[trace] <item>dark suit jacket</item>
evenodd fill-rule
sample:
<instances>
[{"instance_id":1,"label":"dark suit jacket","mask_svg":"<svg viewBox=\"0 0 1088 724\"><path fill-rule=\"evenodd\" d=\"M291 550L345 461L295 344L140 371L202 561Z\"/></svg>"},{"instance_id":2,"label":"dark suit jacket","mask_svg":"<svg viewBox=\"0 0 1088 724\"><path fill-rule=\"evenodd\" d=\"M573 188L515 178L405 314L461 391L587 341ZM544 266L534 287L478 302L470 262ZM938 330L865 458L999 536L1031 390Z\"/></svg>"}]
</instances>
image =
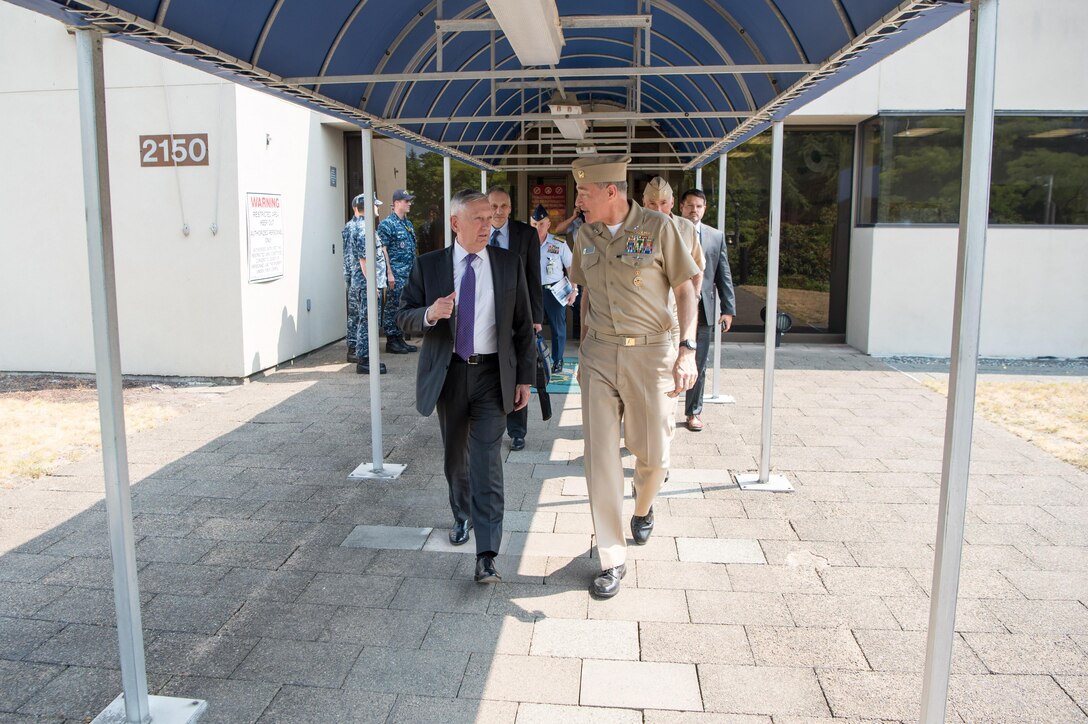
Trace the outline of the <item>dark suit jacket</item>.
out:
<instances>
[{"instance_id":1,"label":"dark suit jacket","mask_svg":"<svg viewBox=\"0 0 1088 724\"><path fill-rule=\"evenodd\" d=\"M440 320L432 327L425 327L426 309L439 298L454 292L453 250L452 246L421 255L416 261L402 295L400 308L396 315L397 324L404 332L424 337L419 356L416 388L417 410L426 417L433 412L443 387L453 352L456 327L456 315ZM487 250L494 288L497 345L504 410L508 413L514 409L515 384L532 384L535 378L535 350L528 288L521 260L515 253L490 246Z\"/></svg>"},{"instance_id":2,"label":"dark suit jacket","mask_svg":"<svg viewBox=\"0 0 1088 724\"><path fill-rule=\"evenodd\" d=\"M544 318L540 263L540 244L539 237L535 229L528 224L510 219L509 223L510 251L516 252L520 258L524 267L530 298L533 324L543 324Z\"/></svg>"},{"instance_id":3,"label":"dark suit jacket","mask_svg":"<svg viewBox=\"0 0 1088 724\"><path fill-rule=\"evenodd\" d=\"M724 236L720 230L699 223L697 230L702 230L700 239L705 259L705 266L700 297L700 302L707 320L712 327L721 314L736 315L735 296ZM716 287L721 301L720 313L714 311L714 293Z\"/></svg>"}]
</instances>

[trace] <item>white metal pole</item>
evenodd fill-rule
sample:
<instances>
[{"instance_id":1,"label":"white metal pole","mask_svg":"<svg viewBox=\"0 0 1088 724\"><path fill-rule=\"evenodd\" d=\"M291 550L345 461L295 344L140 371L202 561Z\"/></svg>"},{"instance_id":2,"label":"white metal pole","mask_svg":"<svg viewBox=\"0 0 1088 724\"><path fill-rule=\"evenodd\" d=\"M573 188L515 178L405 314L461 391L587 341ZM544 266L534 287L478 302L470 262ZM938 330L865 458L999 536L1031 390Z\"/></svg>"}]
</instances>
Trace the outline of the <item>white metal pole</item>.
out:
<instances>
[{"instance_id":1,"label":"white metal pole","mask_svg":"<svg viewBox=\"0 0 1088 724\"><path fill-rule=\"evenodd\" d=\"M374 183L373 154L373 131L371 127L363 127L362 135L363 188L366 195L366 212L364 217L366 260L366 281L368 340L368 354L370 361L370 387L372 446L372 468L375 473L382 473L384 455L382 435L380 374L381 363L379 358L377 285L383 281L376 278L376 231L374 213L376 197Z\"/></svg>"},{"instance_id":2,"label":"white metal pole","mask_svg":"<svg viewBox=\"0 0 1088 724\"><path fill-rule=\"evenodd\" d=\"M695 169L695 188L702 189L702 174L703 170L701 166Z\"/></svg>"},{"instance_id":3,"label":"white metal pole","mask_svg":"<svg viewBox=\"0 0 1088 724\"><path fill-rule=\"evenodd\" d=\"M714 326L714 361L712 373L712 379L711 396L704 398L704 402L727 403L734 403L735 399L730 395L722 395L719 391L719 382L721 375L721 352L722 334L721 325L719 321L721 305L721 300L715 285L714 300L714 319L710 320ZM717 227L726 238L727 178L727 154L723 154L719 158L719 169ZM728 254L728 247L723 245L722 254Z\"/></svg>"},{"instance_id":4,"label":"white metal pole","mask_svg":"<svg viewBox=\"0 0 1088 724\"><path fill-rule=\"evenodd\" d=\"M487 172L484 170L480 170L480 189L481 193L487 193Z\"/></svg>"},{"instance_id":5,"label":"white metal pole","mask_svg":"<svg viewBox=\"0 0 1088 724\"><path fill-rule=\"evenodd\" d=\"M932 590L923 681L920 721L924 724L936 724L945 720L965 519L972 438L986 240L988 220L994 120L995 71L998 27L998 0L972 0L960 215L955 303L944 451Z\"/></svg>"},{"instance_id":6,"label":"white metal pole","mask_svg":"<svg viewBox=\"0 0 1088 724\"><path fill-rule=\"evenodd\" d=\"M207 707L206 700L148 695L132 514L123 404L112 230L112 216L109 177L102 32L77 27L75 35L79 107L93 342L100 418L107 517L113 568L113 582L123 691L95 718L95 722L126 722L130 724L179 724L196 722Z\"/></svg>"},{"instance_id":7,"label":"white metal pole","mask_svg":"<svg viewBox=\"0 0 1088 724\"><path fill-rule=\"evenodd\" d=\"M772 172L770 197L769 244L766 281L766 303L764 385L763 393L761 451L759 473L761 482L767 481L770 471L770 457L772 434L773 391L777 327L778 281L780 241L784 129L782 121L773 123L772 140Z\"/></svg>"},{"instance_id":8,"label":"white metal pole","mask_svg":"<svg viewBox=\"0 0 1088 724\"><path fill-rule=\"evenodd\" d=\"M376 194L373 163L373 128L362 127L362 155L363 189L366 196L364 222L366 266L366 294L368 341L367 353L370 365L369 386L371 412L372 462L363 462L348 475L349 479L395 479L407 468L402 464L386 463L384 459L383 433L381 416L382 402L380 380L381 364L379 350L379 317L377 303L377 285L386 283L384 279L378 279L376 275L376 246L375 205Z\"/></svg>"},{"instance_id":9,"label":"white metal pole","mask_svg":"<svg viewBox=\"0 0 1088 724\"><path fill-rule=\"evenodd\" d=\"M444 216L444 246L449 247L452 243L452 233L449 213L452 193L451 190L451 160L449 156L443 156L443 189L444 207L445 211Z\"/></svg>"},{"instance_id":10,"label":"white metal pole","mask_svg":"<svg viewBox=\"0 0 1088 724\"><path fill-rule=\"evenodd\" d=\"M791 491L792 487L784 477L770 475L770 459L772 435L772 421L776 331L777 325L777 308L782 189L784 126L783 121L774 121L772 125L772 153L768 253L766 287L766 313L764 343L765 350L763 396L761 426L761 449L759 470L756 475L737 476L739 486L746 490L761 490L778 492Z\"/></svg>"},{"instance_id":11,"label":"white metal pole","mask_svg":"<svg viewBox=\"0 0 1088 724\"><path fill-rule=\"evenodd\" d=\"M125 716L127 722L149 722L151 717L148 695L132 516L121 377L106 126L102 33L78 28L76 34L78 87L83 167L83 177L97 391L99 401L106 502L113 569L114 598L116 609Z\"/></svg>"}]
</instances>

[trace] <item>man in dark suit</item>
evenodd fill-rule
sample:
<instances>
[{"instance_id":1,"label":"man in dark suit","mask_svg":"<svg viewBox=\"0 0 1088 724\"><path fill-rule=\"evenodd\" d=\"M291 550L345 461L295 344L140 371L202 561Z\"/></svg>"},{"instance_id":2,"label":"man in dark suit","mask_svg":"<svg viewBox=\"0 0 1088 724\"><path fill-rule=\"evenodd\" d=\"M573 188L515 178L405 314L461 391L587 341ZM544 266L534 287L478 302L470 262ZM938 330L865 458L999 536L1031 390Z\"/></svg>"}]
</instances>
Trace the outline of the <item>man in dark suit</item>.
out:
<instances>
[{"instance_id":1,"label":"man in dark suit","mask_svg":"<svg viewBox=\"0 0 1088 724\"><path fill-rule=\"evenodd\" d=\"M700 189L690 189L681 196L681 214L695 224L699 240L705 259L705 265L698 307L696 364L698 369L698 378L694 386L687 391L685 401L686 422L688 429L694 432L701 431L704 425L700 418L702 411L708 353L712 335L712 324L721 324L724 331L728 331L736 313L735 298L724 234L719 230L701 223L706 210L706 196ZM714 308L715 288L720 298L720 311Z\"/></svg>"},{"instance_id":2,"label":"man in dark suit","mask_svg":"<svg viewBox=\"0 0 1088 724\"><path fill-rule=\"evenodd\" d=\"M419 256L407 283L396 319L401 329L423 337L416 382L417 410L426 417L437 409L444 446L444 466L454 524L448 538L455 546L467 542L470 528L475 528L477 559L474 580L485 584L501 580L493 562L501 543L503 515L503 477L501 443L507 413L526 408L534 376L536 355L528 286L519 256L500 248L489 247L491 209L485 195L465 189L451 199L451 225L457 241L450 247Z\"/></svg>"},{"instance_id":3,"label":"man in dark suit","mask_svg":"<svg viewBox=\"0 0 1088 724\"><path fill-rule=\"evenodd\" d=\"M489 246L502 248L517 254L524 269L530 295L530 301L534 331L541 331L544 318L540 263L540 245L537 233L530 225L511 219L512 204L510 195L503 187L493 186L486 192L492 213ZM507 431L512 440L511 450L524 450L527 431L528 407L510 413L507 419Z\"/></svg>"}]
</instances>

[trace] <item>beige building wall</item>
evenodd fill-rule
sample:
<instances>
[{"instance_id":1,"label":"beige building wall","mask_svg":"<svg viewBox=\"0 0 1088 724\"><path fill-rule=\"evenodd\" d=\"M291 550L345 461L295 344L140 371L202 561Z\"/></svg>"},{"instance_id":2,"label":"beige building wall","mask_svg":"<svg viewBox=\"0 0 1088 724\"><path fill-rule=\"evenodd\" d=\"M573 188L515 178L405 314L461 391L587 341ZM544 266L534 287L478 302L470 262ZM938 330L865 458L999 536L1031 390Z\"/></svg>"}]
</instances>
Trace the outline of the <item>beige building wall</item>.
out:
<instances>
[{"instance_id":1,"label":"beige building wall","mask_svg":"<svg viewBox=\"0 0 1088 724\"><path fill-rule=\"evenodd\" d=\"M1088 229L1072 227L991 227L988 237L980 354L993 357L1088 356L1088 285L1083 281L1088 270ZM958 230L954 227L886 225L852 230L846 343L874 355L913 354L939 356L950 355ZM997 110L1032 114L1088 112L1088 83L1077 82L1077 69L1088 67L1088 48L1082 33L1088 25L1088 4L1080 0L1047 0L1044 13L1038 0L1001 0L995 100ZM962 111L965 105L968 17L966 13L798 111L789 121L795 124L828 123L853 124L883 112Z\"/></svg>"},{"instance_id":2,"label":"beige building wall","mask_svg":"<svg viewBox=\"0 0 1088 724\"><path fill-rule=\"evenodd\" d=\"M343 178L345 173L343 131L324 125L329 117L107 39L104 54L119 329L123 373L241 378L343 337L345 316L340 231L344 219ZM0 186L0 370L88 372L94 371L75 70L75 40L61 24L31 12L0 2L0 132L5 167ZM285 266L282 278L260 283L249 283L245 202L246 191L277 193L283 198ZM141 167L141 134L208 133L208 166ZM338 168L339 186L330 186L329 167Z\"/></svg>"}]
</instances>

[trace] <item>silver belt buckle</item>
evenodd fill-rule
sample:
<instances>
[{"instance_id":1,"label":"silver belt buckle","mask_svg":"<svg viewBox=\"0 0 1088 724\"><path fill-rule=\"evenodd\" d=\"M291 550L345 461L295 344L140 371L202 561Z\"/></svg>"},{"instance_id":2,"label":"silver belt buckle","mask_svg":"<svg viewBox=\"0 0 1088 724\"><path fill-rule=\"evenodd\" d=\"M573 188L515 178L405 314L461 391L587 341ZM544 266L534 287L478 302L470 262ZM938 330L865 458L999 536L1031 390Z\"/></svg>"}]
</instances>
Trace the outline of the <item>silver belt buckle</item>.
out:
<instances>
[{"instance_id":1,"label":"silver belt buckle","mask_svg":"<svg viewBox=\"0 0 1088 724\"><path fill-rule=\"evenodd\" d=\"M468 360L466 362L470 365L479 365L479 360L478 355L474 354L469 356Z\"/></svg>"}]
</instances>

